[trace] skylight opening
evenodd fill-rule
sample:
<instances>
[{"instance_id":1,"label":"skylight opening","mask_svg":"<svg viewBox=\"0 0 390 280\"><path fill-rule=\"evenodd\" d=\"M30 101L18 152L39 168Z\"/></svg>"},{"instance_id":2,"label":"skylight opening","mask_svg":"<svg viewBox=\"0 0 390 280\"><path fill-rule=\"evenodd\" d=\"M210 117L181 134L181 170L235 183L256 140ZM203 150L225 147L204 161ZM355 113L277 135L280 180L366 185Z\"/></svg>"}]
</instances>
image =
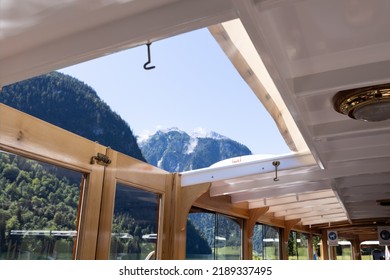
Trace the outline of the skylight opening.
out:
<instances>
[{"instance_id":1,"label":"skylight opening","mask_svg":"<svg viewBox=\"0 0 390 280\"><path fill-rule=\"evenodd\" d=\"M215 132L245 145L255 154L284 154L290 152L274 121L243 78L242 78L210 32L206 28L154 42L150 46L151 64L157 68L150 70L144 70L143 66L147 59L147 47L144 45L59 70L84 82L96 90L97 94L103 100L128 123L135 135L142 139L160 129L166 129L175 127L190 134L201 131Z\"/></svg>"}]
</instances>

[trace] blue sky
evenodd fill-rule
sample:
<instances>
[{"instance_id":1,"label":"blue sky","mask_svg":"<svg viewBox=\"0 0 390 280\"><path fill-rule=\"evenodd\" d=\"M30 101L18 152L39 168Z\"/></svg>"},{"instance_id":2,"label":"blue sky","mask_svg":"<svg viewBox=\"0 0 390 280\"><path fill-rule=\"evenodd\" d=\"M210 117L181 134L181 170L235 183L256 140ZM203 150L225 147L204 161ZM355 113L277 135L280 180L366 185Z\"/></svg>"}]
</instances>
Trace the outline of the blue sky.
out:
<instances>
[{"instance_id":1,"label":"blue sky","mask_svg":"<svg viewBox=\"0 0 390 280\"><path fill-rule=\"evenodd\" d=\"M140 137L154 132L158 129L165 129L176 127L190 134L195 130L213 131L237 141L245 145L255 154L282 154L290 152L276 127L274 122L255 95L241 77L207 29L203 29L151 43L151 65L156 66L154 70L144 70L143 66L147 59L147 49L146 45L141 46L69 67L59 71L70 75L84 82L95 89L100 98L104 101L129 124L134 134Z\"/></svg>"}]
</instances>

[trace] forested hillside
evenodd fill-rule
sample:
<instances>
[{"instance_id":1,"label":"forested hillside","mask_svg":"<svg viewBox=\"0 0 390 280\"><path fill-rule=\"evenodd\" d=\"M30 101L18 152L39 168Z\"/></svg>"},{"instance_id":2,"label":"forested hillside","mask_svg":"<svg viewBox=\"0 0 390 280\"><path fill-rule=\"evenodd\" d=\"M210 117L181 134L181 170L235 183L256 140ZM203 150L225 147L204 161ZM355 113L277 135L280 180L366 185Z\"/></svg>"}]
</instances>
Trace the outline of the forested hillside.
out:
<instances>
[{"instance_id":1,"label":"forested hillside","mask_svg":"<svg viewBox=\"0 0 390 280\"><path fill-rule=\"evenodd\" d=\"M63 241L62 246L69 247L72 251L73 241L72 231L76 231L76 220L80 195L80 184L82 180L82 175L73 171L63 169L10 154L4 153L0 153L0 258L12 259L20 257L19 252L23 250L39 255L43 254L42 249L49 250L41 238L32 242L22 242L23 237L29 232L35 232L40 231L40 234L49 236L49 231L66 231L69 235L70 239ZM71 258L70 254L63 258Z\"/></svg>"},{"instance_id":2,"label":"forested hillside","mask_svg":"<svg viewBox=\"0 0 390 280\"><path fill-rule=\"evenodd\" d=\"M22 111L91 140L112 148L123 153L138 159L145 161L139 148L136 140L128 124L105 103L90 86L70 76L57 72L47 74L23 81L4 87L0 93L0 102ZM130 109L133 104L129 104Z\"/></svg>"}]
</instances>

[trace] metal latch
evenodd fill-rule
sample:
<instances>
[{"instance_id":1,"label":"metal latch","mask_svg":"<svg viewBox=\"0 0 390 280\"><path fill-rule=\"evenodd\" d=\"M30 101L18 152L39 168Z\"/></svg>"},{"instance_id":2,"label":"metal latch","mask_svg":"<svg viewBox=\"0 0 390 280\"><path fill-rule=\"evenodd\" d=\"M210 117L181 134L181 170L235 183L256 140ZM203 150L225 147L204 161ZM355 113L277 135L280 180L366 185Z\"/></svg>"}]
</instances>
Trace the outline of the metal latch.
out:
<instances>
[{"instance_id":1,"label":"metal latch","mask_svg":"<svg viewBox=\"0 0 390 280\"><path fill-rule=\"evenodd\" d=\"M93 164L97 163L104 166L108 166L111 162L111 161L107 155L101 153L97 153L97 155L92 157L90 163Z\"/></svg>"}]
</instances>

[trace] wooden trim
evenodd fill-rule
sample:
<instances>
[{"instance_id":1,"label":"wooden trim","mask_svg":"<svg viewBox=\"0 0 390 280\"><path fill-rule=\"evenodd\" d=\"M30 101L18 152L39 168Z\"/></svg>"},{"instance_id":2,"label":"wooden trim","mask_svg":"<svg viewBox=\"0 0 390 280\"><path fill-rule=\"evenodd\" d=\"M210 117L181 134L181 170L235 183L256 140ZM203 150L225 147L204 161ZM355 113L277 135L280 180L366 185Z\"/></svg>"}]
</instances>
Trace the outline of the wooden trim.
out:
<instances>
[{"instance_id":1,"label":"wooden trim","mask_svg":"<svg viewBox=\"0 0 390 280\"><path fill-rule=\"evenodd\" d=\"M111 238L112 234L111 230L112 226L114 209L116 185L120 183L158 194L161 196L160 214L159 221L159 230L163 231L164 223L161 221L164 216L165 198L166 186L169 175L169 173L143 162L120 153L111 149L107 149L106 155L111 159L111 163L105 168L105 172L100 213L100 221L98 239L96 259L109 259ZM162 240L158 240L157 249L162 249ZM157 252L157 257L161 257L161 252Z\"/></svg>"},{"instance_id":2,"label":"wooden trim","mask_svg":"<svg viewBox=\"0 0 390 280\"><path fill-rule=\"evenodd\" d=\"M77 259L90 260L95 259L96 251L96 247L98 236L98 232L100 213L100 205L102 192L103 178L103 168L100 166L94 166L93 171L89 174L85 188L83 200L82 211L82 215L80 223L80 229L78 245L78 250Z\"/></svg>"},{"instance_id":3,"label":"wooden trim","mask_svg":"<svg viewBox=\"0 0 390 280\"><path fill-rule=\"evenodd\" d=\"M165 194L162 195L160 211L160 221L158 243L157 249L158 256L157 254L157 259L168 260L173 256L172 239L174 235L173 230L172 222L175 220L171 219L175 209L173 203L172 203L174 195L174 187L176 176L176 174L169 174L169 176L167 177Z\"/></svg>"},{"instance_id":4,"label":"wooden trim","mask_svg":"<svg viewBox=\"0 0 390 280\"><path fill-rule=\"evenodd\" d=\"M300 222L300 219L295 219L293 220L289 220L285 222L285 228L281 231L283 232L282 237L282 250L281 255L283 260L288 260L289 256L288 255L288 245L289 235L291 230L294 226Z\"/></svg>"},{"instance_id":5,"label":"wooden trim","mask_svg":"<svg viewBox=\"0 0 390 280\"><path fill-rule=\"evenodd\" d=\"M194 202L194 206L211 211L235 217L247 219L249 218L249 214L248 210L247 203L233 204L232 205L230 196L226 196L210 197L210 191L208 191L203 194Z\"/></svg>"},{"instance_id":6,"label":"wooden trim","mask_svg":"<svg viewBox=\"0 0 390 280\"><path fill-rule=\"evenodd\" d=\"M355 260L361 260L361 255L360 244L360 240L357 238L355 238L350 240L352 249L352 259Z\"/></svg>"},{"instance_id":7,"label":"wooden trim","mask_svg":"<svg viewBox=\"0 0 390 280\"><path fill-rule=\"evenodd\" d=\"M312 234L308 234L308 258L309 260L313 260L314 259L314 255L313 240L313 236Z\"/></svg>"},{"instance_id":8,"label":"wooden trim","mask_svg":"<svg viewBox=\"0 0 390 280\"><path fill-rule=\"evenodd\" d=\"M207 183L194 185L183 188L181 185L180 175L176 173L171 197L170 220L165 223L166 227L165 231L169 233L168 240L169 245L171 248L165 258L177 260L184 260L186 256L186 225L189 212L194 203L198 198L209 190L211 184Z\"/></svg>"},{"instance_id":9,"label":"wooden trim","mask_svg":"<svg viewBox=\"0 0 390 280\"><path fill-rule=\"evenodd\" d=\"M115 167L117 163L117 153L111 150L108 150L106 155L111 159L111 168L105 169L105 174L103 184L103 190L101 202L100 213L100 217L98 233L97 250L96 255L96 259L101 260L105 260L109 258L110 249L110 245L112 229L112 223L114 210L115 192L116 185L115 174Z\"/></svg>"},{"instance_id":10,"label":"wooden trim","mask_svg":"<svg viewBox=\"0 0 390 280\"><path fill-rule=\"evenodd\" d=\"M257 221L259 223L265 224L271 226L272 226L280 228L284 228L285 226L285 221L281 219L273 217L273 213L266 213L260 217L259 218Z\"/></svg>"},{"instance_id":11,"label":"wooden trim","mask_svg":"<svg viewBox=\"0 0 390 280\"><path fill-rule=\"evenodd\" d=\"M249 210L249 219L245 220L244 223L243 237L244 259L247 260L252 260L253 256L252 257L253 245L252 240L254 231L254 227L260 217L264 215L269 209L269 207L260 207L262 208L250 209Z\"/></svg>"},{"instance_id":12,"label":"wooden trim","mask_svg":"<svg viewBox=\"0 0 390 280\"><path fill-rule=\"evenodd\" d=\"M86 174L87 178L82 198L81 212L77 242L77 254L74 258L81 259L94 259L95 255L99 220L100 201L102 192L103 173L104 169L101 165L90 165L90 158L98 153L105 153L105 147L89 140L74 134L24 113L0 103L0 149L30 158L77 171Z\"/></svg>"},{"instance_id":13,"label":"wooden trim","mask_svg":"<svg viewBox=\"0 0 390 280\"><path fill-rule=\"evenodd\" d=\"M329 251L329 247L327 243L327 230L322 230L322 234L321 241L322 239L321 254L322 260L330 260Z\"/></svg>"},{"instance_id":14,"label":"wooden trim","mask_svg":"<svg viewBox=\"0 0 390 280\"><path fill-rule=\"evenodd\" d=\"M82 179L80 185L80 195L78 203L78 209L76 219L76 229L78 233L80 231L81 223L81 211L84 199L84 197L87 181L86 175L83 174ZM78 247L78 240L76 237L76 242L74 242L72 257L72 259L76 259Z\"/></svg>"},{"instance_id":15,"label":"wooden trim","mask_svg":"<svg viewBox=\"0 0 390 280\"><path fill-rule=\"evenodd\" d=\"M105 152L105 147L82 137L65 130L15 109L0 103L0 149L19 154L27 157L57 165L74 170L87 173L92 171L93 167L90 163L90 158L98 152Z\"/></svg>"}]
</instances>

